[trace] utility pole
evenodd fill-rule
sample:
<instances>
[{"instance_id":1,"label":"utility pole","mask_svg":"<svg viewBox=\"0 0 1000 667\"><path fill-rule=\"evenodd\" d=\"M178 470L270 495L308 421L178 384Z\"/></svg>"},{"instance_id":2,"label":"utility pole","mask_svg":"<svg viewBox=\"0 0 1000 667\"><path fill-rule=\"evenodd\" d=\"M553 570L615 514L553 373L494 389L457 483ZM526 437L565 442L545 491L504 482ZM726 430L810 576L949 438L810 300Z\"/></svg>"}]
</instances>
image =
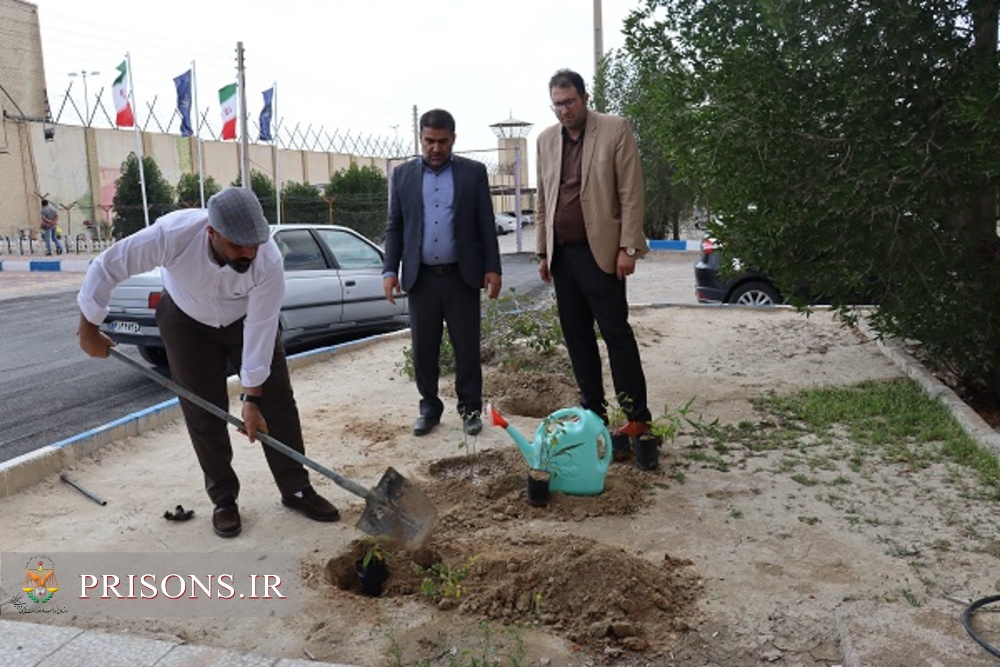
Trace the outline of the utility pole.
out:
<instances>
[{"instance_id":1,"label":"utility pole","mask_svg":"<svg viewBox=\"0 0 1000 667\"><path fill-rule=\"evenodd\" d=\"M604 53L603 44L602 11L602 0L594 0L593 4L594 30L594 60L595 76L599 70Z\"/></svg>"},{"instance_id":2,"label":"utility pole","mask_svg":"<svg viewBox=\"0 0 1000 667\"><path fill-rule=\"evenodd\" d=\"M245 65L243 44L241 40L237 45L238 84L239 96L241 143L241 181L244 187L250 189L250 171L249 138L247 124L245 81Z\"/></svg>"},{"instance_id":3,"label":"utility pole","mask_svg":"<svg viewBox=\"0 0 1000 667\"><path fill-rule=\"evenodd\" d=\"M604 54L603 42L602 13L602 0L594 0L593 5L594 27L594 71L595 81L600 74ZM599 111L604 111L603 104L603 100L597 99L595 94L594 106ZM596 85L595 93L601 90Z\"/></svg>"},{"instance_id":4,"label":"utility pole","mask_svg":"<svg viewBox=\"0 0 1000 667\"><path fill-rule=\"evenodd\" d=\"M417 109L417 105L413 105L412 111L413 119L413 127L414 149L414 154L419 156L420 152L419 135L418 120Z\"/></svg>"}]
</instances>

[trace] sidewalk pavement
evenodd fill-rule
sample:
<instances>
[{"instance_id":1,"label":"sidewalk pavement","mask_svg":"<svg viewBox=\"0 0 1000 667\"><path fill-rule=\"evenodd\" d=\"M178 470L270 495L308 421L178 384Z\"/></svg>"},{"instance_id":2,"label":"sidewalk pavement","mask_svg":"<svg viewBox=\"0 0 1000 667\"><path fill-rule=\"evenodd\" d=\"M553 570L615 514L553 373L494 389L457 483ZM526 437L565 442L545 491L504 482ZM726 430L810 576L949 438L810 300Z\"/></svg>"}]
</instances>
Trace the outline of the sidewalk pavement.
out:
<instances>
[{"instance_id":1,"label":"sidewalk pavement","mask_svg":"<svg viewBox=\"0 0 1000 667\"><path fill-rule=\"evenodd\" d=\"M91 260L97 256L99 252L82 252L80 253L67 253L60 255L50 255L38 254L30 255L8 254L0 254L0 272L76 272L85 273Z\"/></svg>"},{"instance_id":2,"label":"sidewalk pavement","mask_svg":"<svg viewBox=\"0 0 1000 667\"><path fill-rule=\"evenodd\" d=\"M351 667L347 665L314 661L306 656L302 659L275 658L258 654L183 644L179 640L167 641L67 626L42 625L37 623L0 620L0 662L9 667L88 667L92 665L135 667L151 666L162 667L198 666L203 667Z\"/></svg>"}]
</instances>

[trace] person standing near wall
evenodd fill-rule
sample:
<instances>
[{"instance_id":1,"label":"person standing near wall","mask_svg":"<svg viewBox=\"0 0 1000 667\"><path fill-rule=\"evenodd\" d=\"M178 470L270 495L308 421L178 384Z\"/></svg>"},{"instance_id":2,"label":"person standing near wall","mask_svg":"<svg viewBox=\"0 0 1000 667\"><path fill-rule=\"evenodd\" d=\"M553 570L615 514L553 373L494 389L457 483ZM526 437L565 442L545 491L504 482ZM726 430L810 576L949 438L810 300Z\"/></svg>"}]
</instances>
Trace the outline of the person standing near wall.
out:
<instances>
[{"instance_id":1,"label":"person standing near wall","mask_svg":"<svg viewBox=\"0 0 1000 667\"><path fill-rule=\"evenodd\" d=\"M54 240L58 254L62 254L63 250L61 242L56 234L58 219L58 213L54 206L46 199L41 199L41 225L42 234L46 249L45 255L52 255L52 251L51 247Z\"/></svg>"}]
</instances>

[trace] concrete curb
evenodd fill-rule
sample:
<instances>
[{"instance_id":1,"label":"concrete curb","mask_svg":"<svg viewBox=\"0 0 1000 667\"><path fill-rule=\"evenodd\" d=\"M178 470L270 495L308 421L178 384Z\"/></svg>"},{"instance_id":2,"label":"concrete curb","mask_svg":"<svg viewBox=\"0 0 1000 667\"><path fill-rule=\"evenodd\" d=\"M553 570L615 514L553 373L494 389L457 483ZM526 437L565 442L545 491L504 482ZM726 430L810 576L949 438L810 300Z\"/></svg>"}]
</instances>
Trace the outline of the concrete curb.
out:
<instances>
[{"instance_id":1,"label":"concrete curb","mask_svg":"<svg viewBox=\"0 0 1000 667\"><path fill-rule=\"evenodd\" d=\"M0 498L6 497L35 484L50 475L59 473L103 446L165 425L181 417L179 400L174 398L164 402L126 416L104 425L0 463ZM386 340L408 335L408 328L357 340L288 356L288 364L291 371L327 360L345 349L358 350ZM228 382L229 396L239 395L241 387L237 376L231 376Z\"/></svg>"}]
</instances>

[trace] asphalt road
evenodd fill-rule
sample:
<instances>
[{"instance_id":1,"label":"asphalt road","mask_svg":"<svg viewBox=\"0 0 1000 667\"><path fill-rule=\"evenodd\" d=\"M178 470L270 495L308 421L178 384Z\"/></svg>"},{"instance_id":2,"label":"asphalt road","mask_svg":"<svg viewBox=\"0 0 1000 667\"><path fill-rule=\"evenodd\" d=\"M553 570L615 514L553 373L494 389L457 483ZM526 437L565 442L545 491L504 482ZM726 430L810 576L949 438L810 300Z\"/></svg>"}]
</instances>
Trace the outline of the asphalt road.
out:
<instances>
[{"instance_id":1,"label":"asphalt road","mask_svg":"<svg viewBox=\"0 0 1000 667\"><path fill-rule=\"evenodd\" d=\"M46 445L51 444L171 398L170 394L155 383L138 375L123 364L108 360L90 359L79 349L75 335L78 317L74 290L20 297L0 302L3 315L0 319L0 398L0 461L7 460ZM123 346L123 351L138 359L134 347Z\"/></svg>"},{"instance_id":2,"label":"asphalt road","mask_svg":"<svg viewBox=\"0 0 1000 667\"><path fill-rule=\"evenodd\" d=\"M0 462L97 427L169 399L173 394L115 360L90 359L79 349L75 335L79 315L74 297L84 274L0 273L0 399ZM696 257L691 253L653 253L640 263L629 285L629 298L631 303L693 303L693 264ZM519 293L540 296L552 289L539 281L534 257L528 252L517 254L513 233L501 238L505 288L514 287ZM133 346L121 346L122 351L141 361ZM346 340L342 337L320 343L331 344ZM527 236L522 241L524 249L531 249Z\"/></svg>"}]
</instances>

